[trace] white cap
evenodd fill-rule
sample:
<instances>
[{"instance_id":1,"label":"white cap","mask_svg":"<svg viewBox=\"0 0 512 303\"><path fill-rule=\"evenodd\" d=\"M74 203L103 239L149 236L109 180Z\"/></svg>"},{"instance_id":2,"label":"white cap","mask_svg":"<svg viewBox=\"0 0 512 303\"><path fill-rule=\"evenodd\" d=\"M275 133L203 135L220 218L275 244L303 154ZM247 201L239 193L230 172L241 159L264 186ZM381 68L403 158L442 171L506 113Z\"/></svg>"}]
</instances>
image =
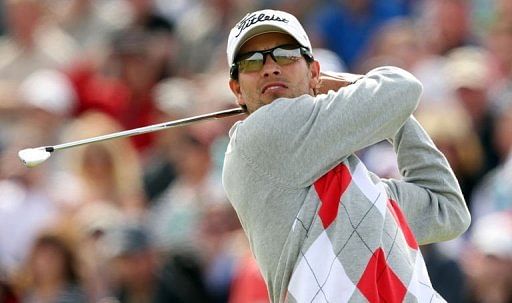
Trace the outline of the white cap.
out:
<instances>
[{"instance_id":1,"label":"white cap","mask_svg":"<svg viewBox=\"0 0 512 303\"><path fill-rule=\"evenodd\" d=\"M512 212L503 211L489 214L483 217L476 222L473 227L473 232L471 238L471 242L481 251L486 254L494 255L499 257L512 259Z\"/></svg>"},{"instance_id":2,"label":"white cap","mask_svg":"<svg viewBox=\"0 0 512 303\"><path fill-rule=\"evenodd\" d=\"M465 47L460 47L453 50L447 55L447 61L444 71L449 77L448 82L453 89L464 88L482 89L483 90L489 86L489 74L490 72L487 60L487 55L485 51L479 48L471 46L463 46Z\"/></svg>"},{"instance_id":3,"label":"white cap","mask_svg":"<svg viewBox=\"0 0 512 303\"><path fill-rule=\"evenodd\" d=\"M298 43L312 51L311 43L304 29L296 17L286 12L267 9L246 14L232 29L229 35L227 47L227 57L229 65L233 64L234 58L243 44L251 38L264 33L273 32L280 32L288 34L294 38Z\"/></svg>"},{"instance_id":4,"label":"white cap","mask_svg":"<svg viewBox=\"0 0 512 303\"><path fill-rule=\"evenodd\" d=\"M42 109L53 114L65 116L70 115L76 103L76 94L70 81L63 73L52 69L42 69L34 72L27 77L20 85L19 92L23 102L30 106Z\"/></svg>"}]
</instances>

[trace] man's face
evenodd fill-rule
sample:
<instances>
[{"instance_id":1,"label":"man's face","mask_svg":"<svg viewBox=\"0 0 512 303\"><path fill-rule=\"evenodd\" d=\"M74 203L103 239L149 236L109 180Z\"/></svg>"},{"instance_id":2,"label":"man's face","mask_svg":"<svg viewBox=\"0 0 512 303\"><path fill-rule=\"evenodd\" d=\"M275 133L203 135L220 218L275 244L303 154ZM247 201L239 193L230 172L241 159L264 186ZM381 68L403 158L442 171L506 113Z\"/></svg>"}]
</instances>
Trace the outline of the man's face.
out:
<instances>
[{"instance_id":1,"label":"man's face","mask_svg":"<svg viewBox=\"0 0 512 303\"><path fill-rule=\"evenodd\" d=\"M238 80L230 79L230 87L237 98L238 103L247 107L250 114L260 107L271 103L276 99L281 97L292 98L307 94L314 95L313 90L318 81L319 73L319 64L315 61L308 65L304 57L297 61L287 65L278 65L268 54L266 60L261 70L252 72L239 72ZM266 50L279 46L289 44L296 44L296 42L291 36L281 33L267 33L252 38L245 43L237 54L242 54L253 51Z\"/></svg>"}]
</instances>

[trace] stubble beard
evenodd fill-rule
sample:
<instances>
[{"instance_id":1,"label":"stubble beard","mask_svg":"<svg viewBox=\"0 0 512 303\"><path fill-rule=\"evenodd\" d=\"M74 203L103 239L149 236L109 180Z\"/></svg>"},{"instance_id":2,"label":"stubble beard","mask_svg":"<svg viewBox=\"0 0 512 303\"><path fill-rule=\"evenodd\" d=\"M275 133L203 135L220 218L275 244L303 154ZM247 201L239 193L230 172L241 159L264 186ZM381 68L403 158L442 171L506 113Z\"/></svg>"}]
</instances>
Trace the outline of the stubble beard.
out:
<instances>
[{"instance_id":1,"label":"stubble beard","mask_svg":"<svg viewBox=\"0 0 512 303\"><path fill-rule=\"evenodd\" d=\"M261 96L255 100L256 101L251 104L246 104L249 113L252 113L263 106L271 104L273 101L277 99L285 96L278 94L272 94L264 97L267 97L265 98L261 98L264 96Z\"/></svg>"},{"instance_id":2,"label":"stubble beard","mask_svg":"<svg viewBox=\"0 0 512 303\"><path fill-rule=\"evenodd\" d=\"M288 98L292 99L303 95L306 94L314 95L311 90L309 91L298 90L291 87L289 87L289 91L282 93L277 92L268 94L264 96L259 96L252 105L248 105L247 107L249 114L252 113L261 107L270 104L279 98ZM299 87L302 85L298 85Z\"/></svg>"}]
</instances>

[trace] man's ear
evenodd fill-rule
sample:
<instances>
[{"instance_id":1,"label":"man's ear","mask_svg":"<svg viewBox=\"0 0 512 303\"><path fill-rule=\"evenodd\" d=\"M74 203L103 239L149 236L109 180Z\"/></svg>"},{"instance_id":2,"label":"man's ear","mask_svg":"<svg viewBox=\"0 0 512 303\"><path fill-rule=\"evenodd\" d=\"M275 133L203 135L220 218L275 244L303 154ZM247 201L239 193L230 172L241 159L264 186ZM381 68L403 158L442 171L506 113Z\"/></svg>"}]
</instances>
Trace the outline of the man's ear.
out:
<instances>
[{"instance_id":1,"label":"man's ear","mask_svg":"<svg viewBox=\"0 0 512 303\"><path fill-rule=\"evenodd\" d=\"M310 88L315 89L319 83L320 79L320 65L318 61L314 60L310 65L311 80L310 81Z\"/></svg>"},{"instance_id":2,"label":"man's ear","mask_svg":"<svg viewBox=\"0 0 512 303\"><path fill-rule=\"evenodd\" d=\"M239 81L232 79L230 79L229 84L231 90L235 96L237 100L237 102L240 106L244 106L245 105L245 101L243 99L240 87Z\"/></svg>"}]
</instances>

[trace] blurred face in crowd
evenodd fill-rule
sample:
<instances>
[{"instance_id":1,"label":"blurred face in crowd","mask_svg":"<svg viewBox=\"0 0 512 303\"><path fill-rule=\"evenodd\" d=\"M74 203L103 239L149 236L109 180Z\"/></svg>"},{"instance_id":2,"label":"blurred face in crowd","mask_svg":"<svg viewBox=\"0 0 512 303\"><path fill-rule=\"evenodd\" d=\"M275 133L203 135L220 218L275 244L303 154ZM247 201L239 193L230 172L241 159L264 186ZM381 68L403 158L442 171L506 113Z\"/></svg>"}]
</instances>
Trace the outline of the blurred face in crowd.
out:
<instances>
[{"instance_id":1,"label":"blurred face in crowd","mask_svg":"<svg viewBox=\"0 0 512 303\"><path fill-rule=\"evenodd\" d=\"M454 47L460 46L465 40L469 30L468 27L469 22L468 19L468 11L466 1L456 0L444 1L435 1L435 12L437 15L433 21L437 26L439 37L442 41L441 51L446 51Z\"/></svg>"},{"instance_id":2,"label":"blurred face in crowd","mask_svg":"<svg viewBox=\"0 0 512 303\"><path fill-rule=\"evenodd\" d=\"M203 178L207 175L210 169L211 161L211 156L209 151L209 147L207 144L192 136L185 136L182 140L179 150L174 153L176 157L175 162L176 168L182 179L193 184L198 182L202 182Z\"/></svg>"},{"instance_id":3,"label":"blurred face in crowd","mask_svg":"<svg viewBox=\"0 0 512 303\"><path fill-rule=\"evenodd\" d=\"M47 279L54 280L59 279L64 276L64 265L63 256L61 251L59 251L58 247L46 244L38 246L34 255L33 266L33 270L37 279L43 279L44 276Z\"/></svg>"},{"instance_id":4,"label":"blurred face in crowd","mask_svg":"<svg viewBox=\"0 0 512 303\"><path fill-rule=\"evenodd\" d=\"M121 256L114 260L114 269L121 284L133 290L143 290L151 284L154 277L154 270L156 265L154 255L150 249L144 249L137 252L132 252Z\"/></svg>"},{"instance_id":5,"label":"blurred face in crowd","mask_svg":"<svg viewBox=\"0 0 512 303\"><path fill-rule=\"evenodd\" d=\"M230 79L230 87L237 98L238 104L246 106L250 114L262 106L269 104L279 97L293 98L306 94L314 95L313 90L318 82L319 72L319 64L315 61L310 64L302 57L297 61L287 65L279 65L272 59L270 55L266 55L266 60L261 70L249 72L239 72L238 80ZM281 33L266 33L249 39L240 49L239 54L263 50L268 50L278 46L297 43L291 36Z\"/></svg>"},{"instance_id":6,"label":"blurred face in crowd","mask_svg":"<svg viewBox=\"0 0 512 303\"><path fill-rule=\"evenodd\" d=\"M77 277L74 266L74 258L70 249L58 240L51 238L41 238L34 247L31 254L30 263L30 269L34 278L34 282L39 284L52 283L57 283L74 282Z\"/></svg>"},{"instance_id":7,"label":"blurred face in crowd","mask_svg":"<svg viewBox=\"0 0 512 303\"><path fill-rule=\"evenodd\" d=\"M400 67L407 69L413 68L415 63L422 59L422 50L415 30L411 21L406 20L389 23L387 26L385 26L380 35L376 37L375 55L385 58L390 58L399 59L396 64Z\"/></svg>"},{"instance_id":8,"label":"blurred face in crowd","mask_svg":"<svg viewBox=\"0 0 512 303\"><path fill-rule=\"evenodd\" d=\"M486 113L488 105L487 98L487 92L485 89L473 87L460 87L455 91L460 101L476 123L480 123Z\"/></svg>"},{"instance_id":9,"label":"blurred face in crowd","mask_svg":"<svg viewBox=\"0 0 512 303\"><path fill-rule=\"evenodd\" d=\"M41 8L39 2L32 0L21 0L17 1L13 0L8 0L6 10L8 13L7 17L9 31L12 36L21 41L27 42L32 38L32 34L38 26L41 15Z\"/></svg>"},{"instance_id":10,"label":"blurred face in crowd","mask_svg":"<svg viewBox=\"0 0 512 303\"><path fill-rule=\"evenodd\" d=\"M84 152L84 156L83 160L82 167L84 174L92 179L105 181L106 179L110 178L113 173L113 163L112 156L106 148L100 144L96 145L87 146Z\"/></svg>"},{"instance_id":11,"label":"blurred face in crowd","mask_svg":"<svg viewBox=\"0 0 512 303\"><path fill-rule=\"evenodd\" d=\"M471 297L475 299L478 302L509 302L512 297L512 291L510 286L512 285L512 259L493 255L488 255L478 251L476 252L471 252L469 259L465 261L465 269L468 280L467 282L471 290Z\"/></svg>"},{"instance_id":12,"label":"blurred face in crowd","mask_svg":"<svg viewBox=\"0 0 512 303\"><path fill-rule=\"evenodd\" d=\"M151 88L157 80L158 72L158 67L153 57L147 53L142 53L140 54L124 54L120 56L121 68L121 76L135 93L145 92Z\"/></svg>"}]
</instances>

